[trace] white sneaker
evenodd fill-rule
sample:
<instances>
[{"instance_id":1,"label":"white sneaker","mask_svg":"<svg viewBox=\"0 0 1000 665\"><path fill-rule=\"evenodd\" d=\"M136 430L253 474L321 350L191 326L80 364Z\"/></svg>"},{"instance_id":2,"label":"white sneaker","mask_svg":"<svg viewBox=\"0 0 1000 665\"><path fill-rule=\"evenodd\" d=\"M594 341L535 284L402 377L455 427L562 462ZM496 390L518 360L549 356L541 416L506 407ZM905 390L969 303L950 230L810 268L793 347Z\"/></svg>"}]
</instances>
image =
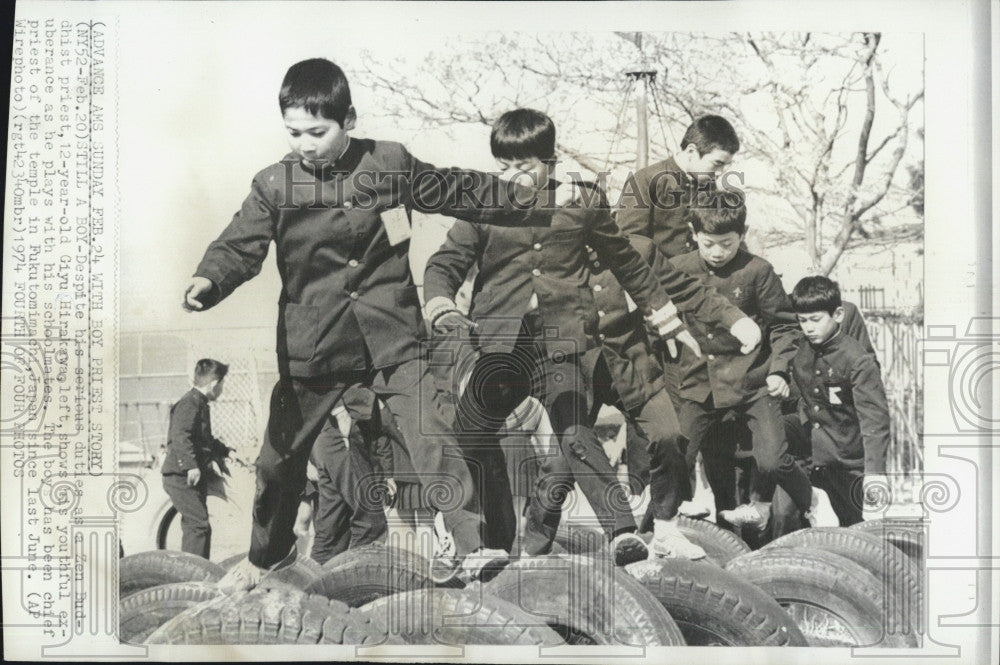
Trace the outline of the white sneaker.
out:
<instances>
[{"instance_id":1,"label":"white sneaker","mask_svg":"<svg viewBox=\"0 0 1000 665\"><path fill-rule=\"evenodd\" d=\"M731 510L720 511L720 516L735 527L744 527L748 526L754 528L759 531L763 531L767 526L770 516L770 503L748 503L739 506Z\"/></svg>"},{"instance_id":2,"label":"white sneaker","mask_svg":"<svg viewBox=\"0 0 1000 665\"><path fill-rule=\"evenodd\" d=\"M672 520L654 519L654 535L649 545L650 558L662 557L667 558L675 558L693 560L703 559L707 556L705 550L698 545L692 542L679 530L676 518Z\"/></svg>"},{"instance_id":3,"label":"white sneaker","mask_svg":"<svg viewBox=\"0 0 1000 665\"><path fill-rule=\"evenodd\" d=\"M260 568L251 563L248 558L244 558L233 566L216 584L220 592L227 595L242 591L248 591L256 587L264 576L270 571Z\"/></svg>"},{"instance_id":4,"label":"white sneaker","mask_svg":"<svg viewBox=\"0 0 1000 665\"><path fill-rule=\"evenodd\" d=\"M697 503L693 501L684 501L678 508L678 513L687 517L698 519L703 519L708 517L711 513L711 508L705 504Z\"/></svg>"},{"instance_id":5,"label":"white sneaker","mask_svg":"<svg viewBox=\"0 0 1000 665\"><path fill-rule=\"evenodd\" d=\"M253 564L246 558L234 565L216 584L222 594L230 594L240 591L248 591L259 585L264 577L271 572L283 569L295 563L298 558L298 549L294 544L291 551L280 561L269 568L261 568Z\"/></svg>"},{"instance_id":6,"label":"white sneaker","mask_svg":"<svg viewBox=\"0 0 1000 665\"><path fill-rule=\"evenodd\" d=\"M828 494L822 489L813 486L810 510L804 514L812 527L839 527L840 523L836 513L833 509Z\"/></svg>"}]
</instances>

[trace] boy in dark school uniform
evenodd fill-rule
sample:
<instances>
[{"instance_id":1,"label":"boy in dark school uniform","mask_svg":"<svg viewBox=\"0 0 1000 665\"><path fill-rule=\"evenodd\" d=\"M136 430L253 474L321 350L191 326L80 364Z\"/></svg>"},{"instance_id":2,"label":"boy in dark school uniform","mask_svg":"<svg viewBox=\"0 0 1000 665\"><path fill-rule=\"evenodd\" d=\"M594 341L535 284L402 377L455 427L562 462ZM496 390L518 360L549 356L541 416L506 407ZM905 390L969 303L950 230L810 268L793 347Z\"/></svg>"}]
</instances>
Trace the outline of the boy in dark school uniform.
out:
<instances>
[{"instance_id":1,"label":"boy in dark school uniform","mask_svg":"<svg viewBox=\"0 0 1000 665\"><path fill-rule=\"evenodd\" d=\"M182 539L182 551L209 559L212 533L207 506L208 474L219 473L218 461L227 458L230 449L212 435L210 412L210 403L221 395L228 366L213 359L201 359L196 363L192 388L171 407L166 454L161 470L164 488L181 517Z\"/></svg>"},{"instance_id":2,"label":"boy in dark school uniform","mask_svg":"<svg viewBox=\"0 0 1000 665\"><path fill-rule=\"evenodd\" d=\"M434 380L422 370L418 355L426 331L408 260L408 242L393 242L385 213L395 208L441 213L481 223L549 224L554 206L532 191L471 171L437 169L414 158L398 143L350 138L356 119L346 75L332 61L313 58L291 66L282 84L278 99L292 152L254 176L250 193L228 227L209 246L184 294L184 308L196 312L216 305L244 282L258 274L272 241L276 244L277 264L282 281L277 328L279 379L272 394L267 432L257 463L257 484L249 559L234 567L219 584L225 591L252 588L266 572L295 560L293 525L310 450L332 409L349 385L362 384L376 392L396 415L418 473L448 484L451 496L462 497L460 502L440 503L471 577L477 576L483 564L506 561L507 553L482 550L479 532L479 508L467 468L448 429L450 422L436 405ZM555 202L572 197L572 186L554 195Z\"/></svg>"},{"instance_id":3,"label":"boy in dark school uniform","mask_svg":"<svg viewBox=\"0 0 1000 665\"><path fill-rule=\"evenodd\" d=\"M317 493L314 523L315 537L310 557L321 564L346 550L386 539L387 523L383 507L377 499L381 493L391 502L395 482L393 478L393 454L387 428L383 424L381 411L375 393L357 384L348 389L316 439L310 458L317 471Z\"/></svg>"},{"instance_id":4,"label":"boy in dark school uniform","mask_svg":"<svg viewBox=\"0 0 1000 665\"><path fill-rule=\"evenodd\" d=\"M864 518L863 503L866 486L885 486L886 461L890 432L890 419L885 392L878 363L859 340L847 333L843 326L844 310L838 285L825 276L810 276L799 281L791 295L792 304L806 341L800 345L790 365L790 371L800 393L798 413L786 417L786 427L790 434L811 449L810 479L814 486L826 490L842 525L847 526L860 522Z\"/></svg>"},{"instance_id":5,"label":"boy in dark school uniform","mask_svg":"<svg viewBox=\"0 0 1000 665\"><path fill-rule=\"evenodd\" d=\"M653 539L650 544L653 555L697 559L705 557L704 549L686 539L677 524L678 507L692 496L689 475L682 451L684 439L672 402L664 387L662 369L648 338L645 323L612 273L592 255L591 269L593 274L591 284L598 309L600 347L587 352L584 362L592 379L594 397L593 416L602 404L616 406L626 418L626 427L637 428L645 437L630 435L627 440L629 474L642 486L650 484L650 500L647 521L652 520ZM761 340L759 326L713 288L676 269L648 238L632 235L630 241L658 278L666 293L687 319L696 318L706 324L721 327L743 341L741 352L750 352Z\"/></svg>"},{"instance_id":6,"label":"boy in dark school uniform","mask_svg":"<svg viewBox=\"0 0 1000 665\"><path fill-rule=\"evenodd\" d=\"M627 234L641 235L652 239L660 252L670 259L695 249L685 214L694 194L712 183L732 161L740 146L735 130L728 121L718 115L707 115L698 118L688 127L680 144L681 151L665 160L640 169L625 185L616 219L618 226Z\"/></svg>"},{"instance_id":7,"label":"boy in dark school uniform","mask_svg":"<svg viewBox=\"0 0 1000 665\"><path fill-rule=\"evenodd\" d=\"M587 381L580 367L580 355L595 343L598 322L589 280L587 243L633 296L638 308L660 335L690 345L696 355L699 351L649 267L615 226L601 191L595 191L591 204L560 209L549 228L503 229L456 221L441 248L428 261L424 278L427 317L436 331L472 330L471 344L459 350L468 355L481 351L457 407L457 431L482 492L496 513L486 518L492 522L501 521L504 527L491 530L505 543L513 542L516 527L505 464L499 456L498 432L508 416L529 394L538 398L546 408L562 453L544 457L524 528L523 551L530 555L549 553L561 518L561 506L575 478L609 538L615 560L620 566L649 555L644 541L635 534L636 527L621 485L592 429L587 426ZM549 175L555 154L555 126L550 118L532 109L519 109L503 114L492 127L491 148L505 174L531 178L542 191L558 185ZM473 265L479 266L468 319L458 309L453 299Z\"/></svg>"},{"instance_id":8,"label":"boy in dark school uniform","mask_svg":"<svg viewBox=\"0 0 1000 665\"><path fill-rule=\"evenodd\" d=\"M788 362L794 353L797 334L793 324L790 303L770 263L741 248L746 231L746 209L741 195L720 191L698 197L689 208L688 218L698 250L673 259L674 266L711 286L757 322L764 334L764 343L746 354L739 353L740 345L727 330L689 317L685 319L706 352L700 359L682 350L679 418L689 443L686 453L689 468L693 468L696 453L705 444L706 474L712 487L719 516L736 526L752 525L763 530L769 519L769 505L762 502L744 504L733 510L726 498L733 493L724 486L728 475L707 459L723 457L710 448L729 444L705 436L730 410L746 422L752 435L753 454L759 474L765 482L778 482L814 526L836 526L836 519L825 492L811 488L808 478L788 453L781 419L780 399L788 396Z\"/></svg>"}]
</instances>

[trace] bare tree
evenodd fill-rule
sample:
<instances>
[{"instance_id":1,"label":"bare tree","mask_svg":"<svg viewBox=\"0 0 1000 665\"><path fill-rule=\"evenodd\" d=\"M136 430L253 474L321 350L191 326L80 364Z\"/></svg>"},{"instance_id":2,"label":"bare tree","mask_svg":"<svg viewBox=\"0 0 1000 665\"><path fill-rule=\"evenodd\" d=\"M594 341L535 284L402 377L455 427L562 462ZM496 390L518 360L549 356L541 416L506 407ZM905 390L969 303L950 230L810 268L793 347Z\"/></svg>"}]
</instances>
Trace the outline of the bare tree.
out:
<instances>
[{"instance_id":1,"label":"bare tree","mask_svg":"<svg viewBox=\"0 0 1000 665\"><path fill-rule=\"evenodd\" d=\"M922 193L922 159L908 157L914 137L919 142L922 119L914 112L923 98L922 84L902 76L899 84L882 59L883 41L879 33L822 34L810 33L703 35L684 33L564 33L552 35L498 34L445 49L418 63L363 58L363 76L384 99L384 112L438 126L459 123L490 124L499 113L519 105L543 109L558 120L560 153L591 173L626 170L635 160L635 114L625 99L628 83L624 73L639 67L659 72L650 129L651 154L664 157L678 148L676 140L695 117L716 112L732 120L741 138L740 164L761 176L745 184L749 194L763 201L768 212L766 244L802 241L816 271L828 275L845 252L860 243L894 243L921 239L923 226L913 213ZM611 185L624 182L624 177L611 177Z\"/></svg>"}]
</instances>

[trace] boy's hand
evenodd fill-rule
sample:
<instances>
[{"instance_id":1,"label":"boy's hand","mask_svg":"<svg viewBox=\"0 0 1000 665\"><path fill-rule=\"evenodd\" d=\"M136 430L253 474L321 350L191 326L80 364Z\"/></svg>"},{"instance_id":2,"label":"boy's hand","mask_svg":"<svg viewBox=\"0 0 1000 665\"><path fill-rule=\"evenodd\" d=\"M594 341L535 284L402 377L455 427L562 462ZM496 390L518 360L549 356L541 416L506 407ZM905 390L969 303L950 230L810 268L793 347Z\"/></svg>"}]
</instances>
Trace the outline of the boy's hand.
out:
<instances>
[{"instance_id":1,"label":"boy's hand","mask_svg":"<svg viewBox=\"0 0 1000 665\"><path fill-rule=\"evenodd\" d=\"M679 351L676 342L679 341L690 349L694 353L696 357L701 358L702 354L700 346L696 340L691 334L688 329L683 330L674 337L665 340L666 346L671 357L676 359L679 355Z\"/></svg>"},{"instance_id":2,"label":"boy's hand","mask_svg":"<svg viewBox=\"0 0 1000 665\"><path fill-rule=\"evenodd\" d=\"M740 350L742 354L748 354L761 343L762 335L761 329L755 321L749 317L743 317L734 323L730 329L730 333L739 340L742 345Z\"/></svg>"},{"instance_id":3,"label":"boy's hand","mask_svg":"<svg viewBox=\"0 0 1000 665\"><path fill-rule=\"evenodd\" d=\"M891 502L891 490L886 474L865 474L863 481L863 503L862 512L863 520L867 521L882 518Z\"/></svg>"},{"instance_id":4,"label":"boy's hand","mask_svg":"<svg viewBox=\"0 0 1000 665\"><path fill-rule=\"evenodd\" d=\"M627 442L625 436L617 436L602 442L602 446L612 468L617 468L621 463L623 455L625 451Z\"/></svg>"},{"instance_id":5,"label":"boy's hand","mask_svg":"<svg viewBox=\"0 0 1000 665\"><path fill-rule=\"evenodd\" d=\"M187 471L187 485L192 487L196 485L200 482L201 476L201 472L199 468L192 468Z\"/></svg>"},{"instance_id":6,"label":"boy's hand","mask_svg":"<svg viewBox=\"0 0 1000 665\"><path fill-rule=\"evenodd\" d=\"M317 468L309 461L307 464L306 476L307 474L307 480L314 482L319 482L319 476Z\"/></svg>"},{"instance_id":7,"label":"boy's hand","mask_svg":"<svg viewBox=\"0 0 1000 665\"><path fill-rule=\"evenodd\" d=\"M786 380L781 376L777 374L772 374L767 376L766 380L768 393L771 397L776 397L787 398L790 393L790 389Z\"/></svg>"},{"instance_id":8,"label":"boy's hand","mask_svg":"<svg viewBox=\"0 0 1000 665\"><path fill-rule=\"evenodd\" d=\"M459 329L464 329L471 330L477 328L477 324L472 321L458 311L451 311L441 315L434 321L433 326L436 332L443 333L447 333Z\"/></svg>"},{"instance_id":9,"label":"boy's hand","mask_svg":"<svg viewBox=\"0 0 1000 665\"><path fill-rule=\"evenodd\" d=\"M184 299L182 303L183 308L188 312L201 310L205 307L199 298L207 293L213 288L213 283L207 278L195 276L191 280L187 288L184 293Z\"/></svg>"},{"instance_id":10,"label":"boy's hand","mask_svg":"<svg viewBox=\"0 0 1000 665\"><path fill-rule=\"evenodd\" d=\"M395 479L389 476L386 480L386 506L390 507L395 504L398 488Z\"/></svg>"}]
</instances>

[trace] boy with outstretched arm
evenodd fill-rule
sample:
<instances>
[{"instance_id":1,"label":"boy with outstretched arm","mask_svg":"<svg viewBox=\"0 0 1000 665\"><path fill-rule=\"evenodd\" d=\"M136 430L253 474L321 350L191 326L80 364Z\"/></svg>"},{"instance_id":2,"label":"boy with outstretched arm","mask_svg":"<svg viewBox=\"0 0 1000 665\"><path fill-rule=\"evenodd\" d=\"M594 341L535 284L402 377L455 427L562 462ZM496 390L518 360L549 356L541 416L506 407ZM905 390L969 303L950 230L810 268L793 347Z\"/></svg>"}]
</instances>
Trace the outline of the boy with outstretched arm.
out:
<instances>
[{"instance_id":1,"label":"boy with outstretched arm","mask_svg":"<svg viewBox=\"0 0 1000 665\"><path fill-rule=\"evenodd\" d=\"M746 422L752 435L753 455L762 480L780 485L815 526L836 526L836 520L825 492L811 487L808 479L789 454L781 420L780 399L788 395L788 362L794 353L797 334L792 322L791 305L771 264L742 248L746 227L746 209L742 195L732 191L716 191L698 197L687 210L697 250L673 259L674 266L711 286L758 323L765 336L762 344L748 353L740 353L740 343L726 330L689 316L686 321L705 352L702 358L682 351L679 414L682 430L690 441L685 455L691 469L700 447L727 445L706 436L711 427L731 411ZM726 474L714 468L707 458L718 456L706 448L706 470L721 518L737 526L752 525L762 528L767 525L769 506L763 503L747 503L731 511L726 499L732 491L723 485Z\"/></svg>"},{"instance_id":2,"label":"boy with outstretched arm","mask_svg":"<svg viewBox=\"0 0 1000 665\"><path fill-rule=\"evenodd\" d=\"M861 342L843 328L844 309L838 284L825 276L810 276L799 281L791 295L791 302L805 339L788 367L800 393L798 413L786 417L786 428L792 436L811 444L811 483L827 492L841 525L848 526L863 521L863 486L885 486L886 461L890 430L890 420L884 386L877 361Z\"/></svg>"},{"instance_id":3,"label":"boy with outstretched arm","mask_svg":"<svg viewBox=\"0 0 1000 665\"><path fill-rule=\"evenodd\" d=\"M623 565L649 555L644 541L635 534L636 526L621 486L586 418L588 405L587 382L580 363L581 354L596 343L597 317L589 281L587 244L613 272L660 335L690 345L694 354L700 353L653 273L613 222L601 192L595 191L588 205L561 208L548 228L503 229L457 221L442 246L428 261L424 278L427 316L435 330L445 333L464 329L473 332L465 355L479 354L457 406L457 430L486 502L487 496L504 528L490 530L505 542L512 542L516 528L505 465L499 457L498 432L511 412L529 395L537 397L546 409L559 445L559 453L543 458L535 491L530 503L522 548L529 555L549 553L560 521L562 502L576 480L607 534L616 563ZM555 125L549 117L532 109L517 109L501 115L491 132L491 150L506 175L532 180L541 191L558 186L550 176L555 154ZM456 308L454 297L473 265L479 266L468 319Z\"/></svg>"},{"instance_id":4,"label":"boy with outstretched arm","mask_svg":"<svg viewBox=\"0 0 1000 665\"><path fill-rule=\"evenodd\" d=\"M426 330L408 260L408 242L392 243L382 214L393 208L441 213L484 223L548 224L553 210L531 192L472 171L439 169L415 159L401 144L349 137L357 119L347 79L340 67L325 59L311 59L292 65L281 84L279 104L292 151L280 161L260 171L253 179L249 196L219 238L210 244L184 295L184 307L197 312L216 305L244 282L258 274L271 242L275 244L282 285L277 326L279 379L273 391L265 439L257 463L257 482L249 558L232 569L220 583L225 590L253 588L265 572L295 561L293 525L312 445L344 391L355 383L368 387L383 399L398 419L418 473L446 483L459 500L441 505L470 576L477 576L481 564L507 560L504 552L484 551L480 543L478 498L471 489L471 479L440 409L434 408L436 387L417 359Z\"/></svg>"},{"instance_id":5,"label":"boy with outstretched arm","mask_svg":"<svg viewBox=\"0 0 1000 665\"><path fill-rule=\"evenodd\" d=\"M652 521L653 539L649 545L655 556L702 559L706 552L681 534L677 521L678 509L682 502L691 498L690 480L682 449L685 440L672 402L664 386L663 371L647 335L644 322L613 273L593 255L591 265L592 274L591 285L598 310L600 347L587 352L584 363L592 382L594 399L593 415L602 404L616 406L626 419L629 475L641 485L650 484L650 499L645 523ZM647 237L633 235L628 238L644 260L650 265L665 291L686 319L695 318L709 325L720 326L744 341L740 351L749 352L759 344L761 333L757 324L711 287L676 269ZM636 428L645 438L633 435Z\"/></svg>"}]
</instances>

